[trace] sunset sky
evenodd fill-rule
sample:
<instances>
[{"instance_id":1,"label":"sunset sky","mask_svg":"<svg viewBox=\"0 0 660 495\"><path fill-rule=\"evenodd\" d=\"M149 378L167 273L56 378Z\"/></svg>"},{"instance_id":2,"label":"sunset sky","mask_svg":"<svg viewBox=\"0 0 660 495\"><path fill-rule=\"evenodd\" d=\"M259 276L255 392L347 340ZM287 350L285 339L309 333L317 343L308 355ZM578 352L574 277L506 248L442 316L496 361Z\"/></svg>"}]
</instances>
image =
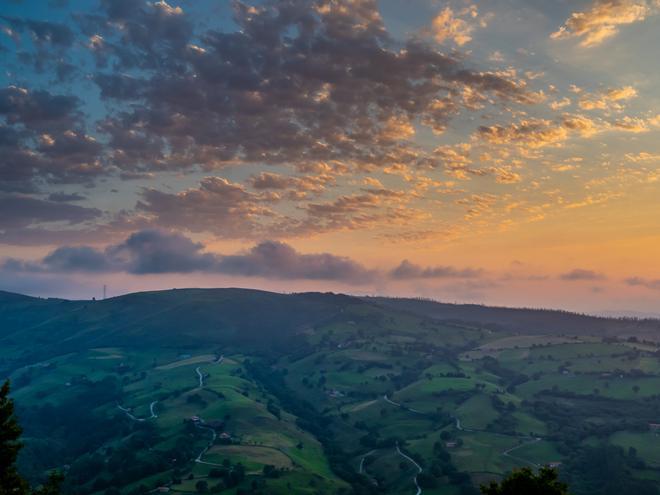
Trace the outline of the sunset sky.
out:
<instances>
[{"instance_id":1,"label":"sunset sky","mask_svg":"<svg viewBox=\"0 0 660 495\"><path fill-rule=\"evenodd\" d=\"M109 295L148 289L239 286L290 292L308 290L427 297L447 301L557 308L611 314L660 314L660 0L492 0L483 2L424 0L276 0L270 1L4 0L0 12L0 289L43 296L99 298L106 283Z\"/></svg>"}]
</instances>

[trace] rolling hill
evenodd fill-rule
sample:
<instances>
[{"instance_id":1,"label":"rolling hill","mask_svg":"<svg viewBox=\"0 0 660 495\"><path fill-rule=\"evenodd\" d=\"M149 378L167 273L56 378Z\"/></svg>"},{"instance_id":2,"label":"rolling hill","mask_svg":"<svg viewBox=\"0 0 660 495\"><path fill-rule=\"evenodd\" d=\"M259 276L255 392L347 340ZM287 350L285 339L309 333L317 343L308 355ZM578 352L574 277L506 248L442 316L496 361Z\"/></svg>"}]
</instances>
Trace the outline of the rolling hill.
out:
<instances>
[{"instance_id":1,"label":"rolling hill","mask_svg":"<svg viewBox=\"0 0 660 495\"><path fill-rule=\"evenodd\" d=\"M24 425L26 446L20 459L21 470L35 481L54 468L66 471L67 491L73 494L138 494L160 489L183 493L377 493L472 494L482 482L498 478L515 466L556 464L577 495L590 493L604 478L593 473L603 450L622 468L608 474L621 489L656 495L660 481L660 453L653 425L660 422L660 348L657 343L658 321L598 318L561 312L455 305L408 299L363 298L327 293L280 294L244 289L182 289L128 295L101 301L66 301L0 293L0 371L11 378L20 421Z\"/></svg>"}]
</instances>

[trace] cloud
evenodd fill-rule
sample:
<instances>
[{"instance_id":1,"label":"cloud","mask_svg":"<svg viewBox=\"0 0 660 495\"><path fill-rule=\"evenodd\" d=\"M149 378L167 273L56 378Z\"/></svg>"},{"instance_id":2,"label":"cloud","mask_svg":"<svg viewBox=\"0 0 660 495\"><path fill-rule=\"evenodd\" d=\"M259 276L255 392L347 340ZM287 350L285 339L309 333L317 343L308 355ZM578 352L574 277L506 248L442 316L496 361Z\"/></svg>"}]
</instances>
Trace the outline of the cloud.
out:
<instances>
[{"instance_id":1,"label":"cloud","mask_svg":"<svg viewBox=\"0 0 660 495\"><path fill-rule=\"evenodd\" d=\"M41 131L50 131L55 127L62 130L68 130L76 120L79 101L77 97L64 95L54 95L47 91L41 90L33 91L17 86L11 85L0 90L0 115L4 116L10 124L19 123L32 130Z\"/></svg>"},{"instance_id":2,"label":"cloud","mask_svg":"<svg viewBox=\"0 0 660 495\"><path fill-rule=\"evenodd\" d=\"M94 78L104 98L116 103L131 103L101 122L100 129L109 137L108 158L124 170L138 171L186 168L196 166L212 169L230 163L301 164L332 160L364 166L395 164L400 150L406 149L410 158L417 147L409 142L415 133L414 122L421 122L440 132L459 110L472 108L468 100L534 103L534 95L511 74L468 69L462 56L444 54L420 39L394 40L386 30L375 0L353 0L325 1L273 0L256 7L237 1L233 3L236 31L195 30L187 13L161 2L153 3L104 1L105 16L87 16L82 22L94 42L89 45L99 64ZM118 69L111 73L103 70L108 64ZM475 10L463 13L470 18Z\"/></svg>"},{"instance_id":3,"label":"cloud","mask_svg":"<svg viewBox=\"0 0 660 495\"><path fill-rule=\"evenodd\" d=\"M308 175L301 177L291 176L265 172L251 177L249 182L254 189L259 190L281 191L285 193L287 198L295 200L303 199L310 195L318 195L324 191L326 187L335 183L333 175L326 173L322 173L318 175Z\"/></svg>"},{"instance_id":4,"label":"cloud","mask_svg":"<svg viewBox=\"0 0 660 495\"><path fill-rule=\"evenodd\" d=\"M220 238L231 239L282 239L343 230L352 230L380 225L394 225L421 218L422 212L407 205L413 196L407 192L387 189L363 188L359 193L342 195L330 200L320 200L301 203L294 209L281 213L275 211L272 206L284 198L298 200L320 193L327 183L331 183L334 178L326 176L288 177L275 174L264 173L248 179L255 191L241 184L219 177L205 177L197 188L192 188L176 193L163 192L152 188L143 189L136 209L150 225L194 232L211 232Z\"/></svg>"},{"instance_id":5,"label":"cloud","mask_svg":"<svg viewBox=\"0 0 660 495\"><path fill-rule=\"evenodd\" d=\"M660 163L660 154L651 153L642 151L638 153L626 153L625 158L631 162L636 163L652 162L656 162Z\"/></svg>"},{"instance_id":6,"label":"cloud","mask_svg":"<svg viewBox=\"0 0 660 495\"><path fill-rule=\"evenodd\" d=\"M560 279L566 281L590 281L603 280L606 278L603 274L590 270L577 268L565 273L560 275Z\"/></svg>"},{"instance_id":7,"label":"cloud","mask_svg":"<svg viewBox=\"0 0 660 495\"><path fill-rule=\"evenodd\" d=\"M643 287L654 290L660 290L660 279L649 279L641 277L632 277L625 280L626 284L630 286L636 286Z\"/></svg>"},{"instance_id":8,"label":"cloud","mask_svg":"<svg viewBox=\"0 0 660 495\"><path fill-rule=\"evenodd\" d=\"M45 21L38 21L5 16L0 16L0 19L4 20L15 32L28 32L35 43L45 43L70 47L74 41L74 32L67 26L63 24Z\"/></svg>"},{"instance_id":9,"label":"cloud","mask_svg":"<svg viewBox=\"0 0 660 495\"><path fill-rule=\"evenodd\" d=\"M70 202L81 201L86 199L86 197L78 193L53 192L48 197L48 201L61 202Z\"/></svg>"},{"instance_id":10,"label":"cloud","mask_svg":"<svg viewBox=\"0 0 660 495\"><path fill-rule=\"evenodd\" d=\"M558 30L550 35L552 39L580 38L580 46L587 47L597 46L618 34L620 27L642 21L656 11L656 7L645 0L595 0L588 9L582 12L574 12Z\"/></svg>"},{"instance_id":11,"label":"cloud","mask_svg":"<svg viewBox=\"0 0 660 495\"><path fill-rule=\"evenodd\" d=\"M279 228L281 235L305 235L316 233L353 230L372 227L380 225L401 225L426 218L428 214L412 207L408 203L413 197L407 192L388 189L374 189L364 188L361 193L342 195L333 200L320 202L308 203L304 208L305 217L294 219L288 219Z\"/></svg>"},{"instance_id":12,"label":"cloud","mask_svg":"<svg viewBox=\"0 0 660 495\"><path fill-rule=\"evenodd\" d=\"M61 202L44 200L18 195L0 195L0 240L9 231L25 228L37 224L60 222L70 225L74 225L96 220L101 216L101 210L67 204Z\"/></svg>"},{"instance_id":13,"label":"cloud","mask_svg":"<svg viewBox=\"0 0 660 495\"><path fill-rule=\"evenodd\" d=\"M580 99L578 103L579 107L584 110L615 110L619 111L624 108L621 102L636 98L638 94L637 90L631 86L625 86L618 88L611 88L596 94L584 94Z\"/></svg>"},{"instance_id":14,"label":"cloud","mask_svg":"<svg viewBox=\"0 0 660 495\"><path fill-rule=\"evenodd\" d=\"M143 191L137 207L138 211L148 214L153 218L154 224L164 228L184 228L193 232L211 232L223 238L247 238L257 236L262 230L261 222L275 215L265 202L263 197L249 191L242 185L220 177L206 177L201 182L199 188L186 190L175 194L168 193L150 188Z\"/></svg>"},{"instance_id":15,"label":"cloud","mask_svg":"<svg viewBox=\"0 0 660 495\"><path fill-rule=\"evenodd\" d=\"M564 141L568 138L568 132L566 128L546 119L528 119L522 121L504 126L503 125L481 126L478 129L478 136L487 141L494 144L499 144L520 143L533 148L538 148L548 146L555 145Z\"/></svg>"},{"instance_id":16,"label":"cloud","mask_svg":"<svg viewBox=\"0 0 660 495\"><path fill-rule=\"evenodd\" d=\"M460 269L449 266L442 266L424 267L414 264L407 260L403 260L400 265L393 269L390 273L391 278L396 280L419 279L463 278L478 278L483 274L483 270L470 268Z\"/></svg>"},{"instance_id":17,"label":"cloud","mask_svg":"<svg viewBox=\"0 0 660 495\"><path fill-rule=\"evenodd\" d=\"M328 280L363 283L373 281L376 275L375 271L367 269L360 264L348 258L336 256L328 253L312 254L301 254L285 243L271 241L267 241L259 244L243 254L225 256L220 259L216 268L219 272L231 275L250 276L257 276L266 278L285 279Z\"/></svg>"},{"instance_id":18,"label":"cloud","mask_svg":"<svg viewBox=\"0 0 660 495\"><path fill-rule=\"evenodd\" d=\"M499 124L479 126L474 136L491 144L516 146L522 151L526 148L538 149L548 147L558 147L563 146L564 142L573 137L588 138L597 134L610 131L637 133L644 133L659 125L655 117L647 118L626 116L610 121L599 118L594 118L581 114L564 113L557 120L529 118L503 125Z\"/></svg>"},{"instance_id":19,"label":"cloud","mask_svg":"<svg viewBox=\"0 0 660 495\"><path fill-rule=\"evenodd\" d=\"M446 7L432 20L432 33L435 39L439 43L443 43L448 40L453 41L457 46L462 46L472 40L472 34L476 26L470 21L478 16L477 9L475 5L470 9L466 9L460 12L458 17L450 7ZM467 16L468 20L461 18L461 16Z\"/></svg>"},{"instance_id":20,"label":"cloud","mask_svg":"<svg viewBox=\"0 0 660 495\"><path fill-rule=\"evenodd\" d=\"M204 246L200 243L196 243L181 234L156 230L144 230L131 235L121 244L110 246L105 253L108 266L121 266L125 272L136 274L173 273L187 273L212 269L216 261L216 255L202 252Z\"/></svg>"},{"instance_id":21,"label":"cloud","mask_svg":"<svg viewBox=\"0 0 660 495\"><path fill-rule=\"evenodd\" d=\"M269 0L256 5L233 1L233 22L221 29L192 15L197 11L165 2L99 0L100 8L74 14L66 32L55 25L38 25L24 19L13 22L19 28L64 49L68 45L87 64L73 85L50 85L48 91L13 84L0 91L0 191L44 197L69 183L91 187L104 181L112 188L120 181L152 179L172 170L207 175L198 186L177 193L152 184L140 191L138 204L129 213L136 228L159 227L211 233L226 239L281 239L326 232L397 225L428 217L418 206L420 199L393 189L348 190L356 184L339 177L383 169L416 170L442 168L441 158L416 141L420 127L440 134L459 113L537 103L539 95L528 88L528 81L513 70L486 70L469 61L468 53L446 52L428 37L395 38L387 29L375 0ZM3 232L3 241L18 243L59 242L69 234L78 242L84 234L31 224L28 231ZM473 6L463 10L443 11L447 22L436 22L456 44L464 44L468 35L460 21L472 26L484 21ZM493 177L498 183L513 184L523 179L514 166L502 163L488 167L464 169L455 174ZM267 172L238 174L250 178L242 183L211 176L225 167L275 165ZM85 108L86 91L77 91L81 84L94 84L100 92L100 107ZM112 231L112 211L97 220L99 233ZM65 204L80 200L54 192L49 201ZM334 194L325 194L334 186L343 187ZM282 169L297 170L293 176Z\"/></svg>"},{"instance_id":22,"label":"cloud","mask_svg":"<svg viewBox=\"0 0 660 495\"><path fill-rule=\"evenodd\" d=\"M283 280L326 280L360 284L373 281L378 275L377 270L370 270L349 258L326 253L302 254L286 243L265 240L244 252L228 255L206 252L203 244L197 243L178 233L160 230L149 229L134 233L121 243L108 246L103 250L88 246L63 246L56 249L38 262L29 262L13 259L6 260L2 267L4 271L34 273L76 273L122 272L136 275L201 272L247 277L258 277Z\"/></svg>"},{"instance_id":23,"label":"cloud","mask_svg":"<svg viewBox=\"0 0 660 495\"><path fill-rule=\"evenodd\" d=\"M33 91L17 86L9 86L0 90L0 116L4 121L0 120L0 154L3 158L0 162L0 191L28 192L36 190L39 184L45 182L70 183L79 183L90 182L102 173L103 169L99 161L103 146L85 132L84 119L79 109L81 101L76 97L64 95L54 95L47 91Z\"/></svg>"},{"instance_id":24,"label":"cloud","mask_svg":"<svg viewBox=\"0 0 660 495\"><path fill-rule=\"evenodd\" d=\"M98 272L111 271L113 265L104 254L93 248L86 246L75 247L63 246L55 250L46 256L42 261L43 269L47 271L60 272L75 272L79 271L88 272Z\"/></svg>"},{"instance_id":25,"label":"cloud","mask_svg":"<svg viewBox=\"0 0 660 495\"><path fill-rule=\"evenodd\" d=\"M212 269L217 261L216 255L203 252L204 246L180 234L154 229L147 229L132 234L121 243L110 245L103 250L88 246L61 246L50 253L38 262L28 262L12 259L5 262L4 268L19 271L49 273L73 273L124 272L138 275L166 273L187 273Z\"/></svg>"},{"instance_id":26,"label":"cloud","mask_svg":"<svg viewBox=\"0 0 660 495\"><path fill-rule=\"evenodd\" d=\"M0 268L5 273L33 275L119 273L126 273L140 276L157 274L194 273L216 274L238 277L256 277L275 280L325 280L357 285L388 281L458 279L472 280L481 279L484 272L480 269L445 266L424 267L405 260L393 269L385 271L368 268L353 259L328 253L301 253L287 243L269 240L260 242L248 249L234 254L223 254L208 252L205 245L173 231L146 229L133 233L120 243L109 245L103 249L83 245L58 247L39 261L27 261L16 259L6 259Z\"/></svg>"}]
</instances>

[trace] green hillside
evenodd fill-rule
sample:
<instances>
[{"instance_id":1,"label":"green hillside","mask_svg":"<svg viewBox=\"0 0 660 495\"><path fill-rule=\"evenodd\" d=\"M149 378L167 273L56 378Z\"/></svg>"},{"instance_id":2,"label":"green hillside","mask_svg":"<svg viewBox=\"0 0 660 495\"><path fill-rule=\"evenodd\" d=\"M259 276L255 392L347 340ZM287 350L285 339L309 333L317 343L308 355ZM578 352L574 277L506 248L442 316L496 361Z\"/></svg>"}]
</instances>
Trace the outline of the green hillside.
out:
<instances>
[{"instance_id":1,"label":"green hillside","mask_svg":"<svg viewBox=\"0 0 660 495\"><path fill-rule=\"evenodd\" d=\"M10 378L26 443L19 467L31 480L39 480L52 468L65 470L67 494L138 494L160 489L179 493L368 494L472 494L481 483L498 478L516 466L557 465L576 495L591 493L605 478L622 493L659 493L660 449L653 424L660 422L660 348L652 337L656 321L609 320L562 313L559 319L543 311L509 310L498 321L498 313L479 306L474 317L432 311L433 305L315 293L288 295L241 289L192 289L133 294L102 301L45 300L0 292L0 369ZM598 476L603 451L618 467ZM528 333L511 323L530 322Z\"/></svg>"}]
</instances>

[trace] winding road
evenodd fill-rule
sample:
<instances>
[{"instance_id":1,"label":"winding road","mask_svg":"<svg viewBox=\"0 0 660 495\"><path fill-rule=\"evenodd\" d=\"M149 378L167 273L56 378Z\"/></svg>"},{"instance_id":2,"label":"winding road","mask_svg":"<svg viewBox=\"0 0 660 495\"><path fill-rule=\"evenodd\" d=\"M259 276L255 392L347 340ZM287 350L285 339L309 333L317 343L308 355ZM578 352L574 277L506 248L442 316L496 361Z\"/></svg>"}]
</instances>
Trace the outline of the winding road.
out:
<instances>
[{"instance_id":1,"label":"winding road","mask_svg":"<svg viewBox=\"0 0 660 495\"><path fill-rule=\"evenodd\" d=\"M195 423L195 427L210 431L212 436L209 442L199 453L193 460L196 463L203 464L211 466L222 467L222 465L205 461L202 459L204 455L214 444L217 438L217 434L214 428L204 425L202 420L201 422ZM137 422L143 422L149 419L154 419L158 417L155 411L155 406L159 401L152 401L149 406L150 416L147 418L139 418L132 414L132 409L126 408L117 403L117 407L127 415L131 419ZM201 367L197 367L195 371L198 377L199 383L198 388L204 388L204 375L202 372ZM213 362L213 364L221 364L224 360L224 355L219 355Z\"/></svg>"},{"instance_id":2,"label":"winding road","mask_svg":"<svg viewBox=\"0 0 660 495\"><path fill-rule=\"evenodd\" d=\"M197 428L206 430L211 431L212 435L211 441L206 445L194 460L195 464L196 463L212 466L221 467L223 466L221 464L213 463L205 461L202 458L205 453L213 446L217 438L217 434L214 428L204 425L201 421L194 424ZM199 366L195 370L198 376L199 380L199 388L203 388L204 384L204 376ZM212 363L217 364L221 364L224 359L224 355L221 355Z\"/></svg>"},{"instance_id":3,"label":"winding road","mask_svg":"<svg viewBox=\"0 0 660 495\"><path fill-rule=\"evenodd\" d=\"M461 422L461 421L458 417L454 417L455 421L455 426L457 430L462 431L471 432L480 431L478 430L472 429L464 427Z\"/></svg>"},{"instance_id":4,"label":"winding road","mask_svg":"<svg viewBox=\"0 0 660 495\"><path fill-rule=\"evenodd\" d=\"M383 394L383 399L388 403L395 406L410 412L418 414L425 414L424 412L414 409L393 401L389 398L387 394L385 394L384 396Z\"/></svg>"},{"instance_id":5,"label":"winding road","mask_svg":"<svg viewBox=\"0 0 660 495\"><path fill-rule=\"evenodd\" d=\"M417 489L416 495L421 495L422 493L421 487L419 485L417 480L417 476L423 472L423 470L419 464L412 458L401 451L398 442L396 444L396 450L398 454L413 464L417 468L418 472L413 479L415 485Z\"/></svg>"},{"instance_id":6,"label":"winding road","mask_svg":"<svg viewBox=\"0 0 660 495\"><path fill-rule=\"evenodd\" d=\"M202 424L196 423L195 426L200 429L204 429L208 430L212 432L212 438L210 442L203 449L198 455L195 459L194 462L207 465L216 466L221 466L220 464L210 463L202 460L202 456L212 447L215 442L217 435L216 431L212 428L208 426Z\"/></svg>"},{"instance_id":7,"label":"winding road","mask_svg":"<svg viewBox=\"0 0 660 495\"><path fill-rule=\"evenodd\" d=\"M511 455L511 452L523 447L529 445L536 443L543 439L537 436L536 438L513 447L500 453L503 455L511 458L517 461L522 462L529 464L534 467L540 467L540 465L538 464L517 456Z\"/></svg>"},{"instance_id":8,"label":"winding road","mask_svg":"<svg viewBox=\"0 0 660 495\"><path fill-rule=\"evenodd\" d=\"M536 443L543 439L539 437L535 437L529 441L520 444L501 452L501 455L508 457L519 462L525 463L537 468L541 466L540 465L526 459L512 455L514 451L525 446ZM417 414L424 414L423 412L407 407L390 399L387 394L383 395L383 400L392 405ZM412 463L413 463L418 470L418 474L422 472L421 466L411 458L401 451L397 441L396 448L398 454L405 458ZM456 430L470 432L475 432L480 430L465 428L458 417L454 417ZM364 459L375 452L371 451L363 456L360 463L359 472L361 475L363 472ZM422 491L418 484L416 475L414 478L415 485L417 489L416 495L421 495ZM510 435L499 434L503 436L512 436Z\"/></svg>"},{"instance_id":9,"label":"winding road","mask_svg":"<svg viewBox=\"0 0 660 495\"><path fill-rule=\"evenodd\" d=\"M364 474L364 463L366 458L372 455L377 451L375 450L371 450L371 451L365 454L361 459L359 466L359 474Z\"/></svg>"},{"instance_id":10,"label":"winding road","mask_svg":"<svg viewBox=\"0 0 660 495\"><path fill-rule=\"evenodd\" d=\"M149 419L153 419L158 417L155 412L154 408L158 401L153 401L150 405L149 409L151 415L147 418L139 418L135 416L131 413L131 409L125 408L118 404L117 407L121 410L131 419L138 422L143 422Z\"/></svg>"},{"instance_id":11,"label":"winding road","mask_svg":"<svg viewBox=\"0 0 660 495\"><path fill-rule=\"evenodd\" d=\"M204 376L201 371L201 368L197 366L196 370L195 370L198 376L199 380L199 388L203 388L204 384Z\"/></svg>"}]
</instances>

